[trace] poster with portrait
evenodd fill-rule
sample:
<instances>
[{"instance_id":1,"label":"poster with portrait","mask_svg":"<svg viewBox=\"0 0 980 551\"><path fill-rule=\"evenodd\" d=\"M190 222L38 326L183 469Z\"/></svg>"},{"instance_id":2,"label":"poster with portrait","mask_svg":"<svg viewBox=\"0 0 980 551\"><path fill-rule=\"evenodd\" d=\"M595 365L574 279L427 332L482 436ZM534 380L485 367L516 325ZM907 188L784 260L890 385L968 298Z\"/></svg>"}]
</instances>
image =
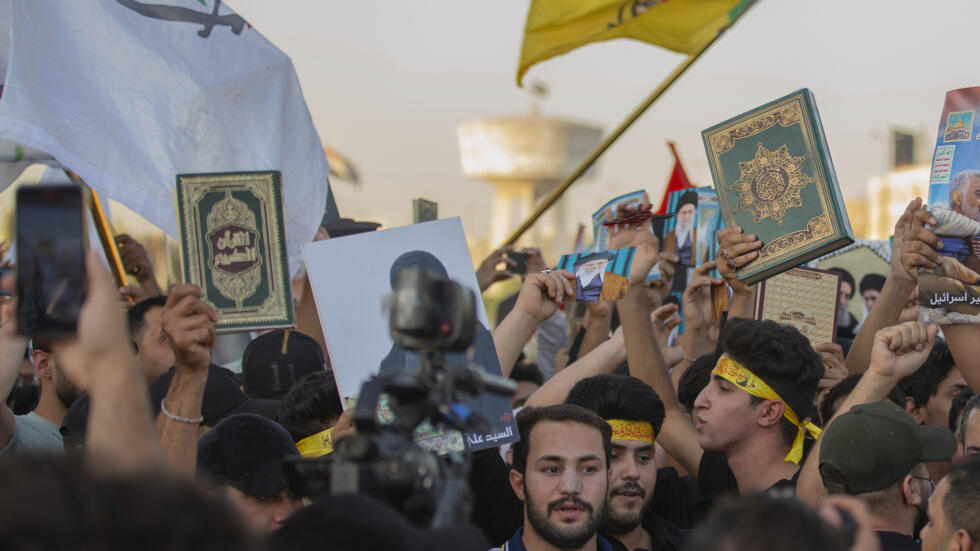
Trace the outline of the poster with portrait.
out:
<instances>
[{"instance_id":1,"label":"poster with portrait","mask_svg":"<svg viewBox=\"0 0 980 551\"><path fill-rule=\"evenodd\" d=\"M384 299L391 295L399 272L406 268L419 267L437 277L452 279L476 294L477 329L473 345L467 352L445 353L444 358L447 365L470 361L488 373L499 376L501 372L467 244L459 218L450 218L403 227L310 243L303 250L312 290L341 398L358 395L362 384L373 375L401 369L412 373L419 367L419 352L404 349L394 343L390 335L388 313L383 307ZM509 443L518 438L508 397L482 395L463 402L489 424L487 431L462 435L445 433L432 427L424 427L416 433L416 441L421 445L440 451L465 449L474 450Z\"/></svg>"},{"instance_id":2,"label":"poster with portrait","mask_svg":"<svg viewBox=\"0 0 980 551\"><path fill-rule=\"evenodd\" d=\"M575 275L575 300L584 302L613 301L623 298L626 294L630 272L636 247L625 248L587 253L563 255L559 260L558 269L567 270Z\"/></svg>"},{"instance_id":3,"label":"poster with portrait","mask_svg":"<svg viewBox=\"0 0 980 551\"><path fill-rule=\"evenodd\" d=\"M668 195L667 211L676 214L665 221L661 243L661 251L676 253L679 259L675 271L671 293L683 294L695 266L714 259L717 248L716 232L724 226L716 192L710 185L701 187L675 191Z\"/></svg>"},{"instance_id":4,"label":"poster with portrait","mask_svg":"<svg viewBox=\"0 0 980 551\"><path fill-rule=\"evenodd\" d=\"M619 196L607 202L593 213L591 219L593 230L593 249L595 252L606 250L608 245L609 228L603 224L607 219L614 218L617 214L619 208L624 207L635 207L645 203L649 203L648 194L643 190L637 190Z\"/></svg>"},{"instance_id":5,"label":"poster with portrait","mask_svg":"<svg viewBox=\"0 0 980 551\"><path fill-rule=\"evenodd\" d=\"M930 176L928 205L938 224L931 229L942 239L941 262L934 268L919 270L919 302L921 319L937 323L980 323L980 125L977 117L980 107L980 86L947 91L940 120L935 152Z\"/></svg>"}]
</instances>

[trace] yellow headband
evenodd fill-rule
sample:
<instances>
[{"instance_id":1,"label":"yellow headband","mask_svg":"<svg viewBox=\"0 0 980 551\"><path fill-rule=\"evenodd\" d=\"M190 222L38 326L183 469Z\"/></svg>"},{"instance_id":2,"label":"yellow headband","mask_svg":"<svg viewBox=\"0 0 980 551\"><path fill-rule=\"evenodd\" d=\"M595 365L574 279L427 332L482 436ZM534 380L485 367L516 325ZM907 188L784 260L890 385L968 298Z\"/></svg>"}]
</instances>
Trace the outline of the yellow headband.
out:
<instances>
[{"instance_id":1,"label":"yellow headband","mask_svg":"<svg viewBox=\"0 0 980 551\"><path fill-rule=\"evenodd\" d=\"M612 429L612 440L626 440L646 442L653 444L654 440L654 432L651 424L647 422L637 421L631 421L615 419L606 420Z\"/></svg>"},{"instance_id":2,"label":"yellow headband","mask_svg":"<svg viewBox=\"0 0 980 551\"><path fill-rule=\"evenodd\" d=\"M333 449L332 442L332 433L333 427L312 435L303 439L296 443L296 447L304 458L314 458L323 456L332 453Z\"/></svg>"},{"instance_id":3,"label":"yellow headband","mask_svg":"<svg viewBox=\"0 0 980 551\"><path fill-rule=\"evenodd\" d=\"M814 438L820 437L821 429L809 422L801 423L792 408L770 387L760 378L744 367L726 355L722 355L714 369L713 373L729 381L751 395L768 400L777 400L784 404L783 416L799 428L789 453L785 456L783 460L798 464L802 457L805 428Z\"/></svg>"}]
</instances>

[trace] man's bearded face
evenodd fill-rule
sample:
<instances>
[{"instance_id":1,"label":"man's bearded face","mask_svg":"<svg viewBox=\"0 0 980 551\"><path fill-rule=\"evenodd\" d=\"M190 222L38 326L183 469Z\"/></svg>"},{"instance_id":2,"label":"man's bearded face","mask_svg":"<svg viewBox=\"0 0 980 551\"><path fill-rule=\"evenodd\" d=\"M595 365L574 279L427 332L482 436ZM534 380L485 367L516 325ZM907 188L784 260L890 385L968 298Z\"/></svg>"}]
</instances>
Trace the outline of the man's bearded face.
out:
<instances>
[{"instance_id":1,"label":"man's bearded face","mask_svg":"<svg viewBox=\"0 0 980 551\"><path fill-rule=\"evenodd\" d=\"M677 226L678 230L677 233L686 233L692 226L695 213L695 206L689 203L679 209L677 216Z\"/></svg>"},{"instance_id":2,"label":"man's bearded face","mask_svg":"<svg viewBox=\"0 0 980 551\"><path fill-rule=\"evenodd\" d=\"M604 504L600 504L598 512L592 505L576 496L568 496L554 500L544 505L534 502L530 493L525 492L525 497L528 516L528 520L538 535L547 542L560 549L573 549L583 546L596 532L604 511ZM584 512L587 516L585 521L573 524L568 524L551 520L554 513L567 509L577 509Z\"/></svg>"},{"instance_id":3,"label":"man's bearded face","mask_svg":"<svg viewBox=\"0 0 980 551\"><path fill-rule=\"evenodd\" d=\"M600 259L585 263L578 268L578 275L579 279L583 285L587 284L593 280L598 275L602 275L609 260Z\"/></svg>"},{"instance_id":4,"label":"man's bearded face","mask_svg":"<svg viewBox=\"0 0 980 551\"><path fill-rule=\"evenodd\" d=\"M969 184L962 193L962 196L957 209L960 213L976 221L980 222L980 178L975 177L971 179Z\"/></svg>"},{"instance_id":5,"label":"man's bearded face","mask_svg":"<svg viewBox=\"0 0 980 551\"><path fill-rule=\"evenodd\" d=\"M603 526L607 532L613 535L627 534L641 524L644 512L652 498L656 483L657 467L654 457L654 446L647 442L624 440L613 440L613 456L610 468L610 482L606 515L603 521Z\"/></svg>"}]
</instances>

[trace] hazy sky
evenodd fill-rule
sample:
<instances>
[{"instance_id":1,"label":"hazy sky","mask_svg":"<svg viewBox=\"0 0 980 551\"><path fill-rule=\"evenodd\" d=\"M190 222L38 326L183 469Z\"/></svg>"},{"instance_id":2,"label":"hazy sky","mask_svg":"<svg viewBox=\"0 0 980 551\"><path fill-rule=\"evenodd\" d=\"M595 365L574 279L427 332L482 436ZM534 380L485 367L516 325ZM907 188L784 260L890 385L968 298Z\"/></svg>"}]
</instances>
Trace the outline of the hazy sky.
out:
<instances>
[{"instance_id":1,"label":"hazy sky","mask_svg":"<svg viewBox=\"0 0 980 551\"><path fill-rule=\"evenodd\" d=\"M227 3L292 58L321 141L351 158L362 173L361 188L335 181L334 192L342 215L396 226L411 223L411 199L419 196L438 201L442 217L461 215L469 238L478 238L488 230L490 185L464 179L460 166L455 126L463 120L528 112L532 99L514 84L528 0L463 1L457 0L375 1L231 0ZM602 158L596 178L571 188L571 214L582 223L599 204L619 193L646 187L658 200L672 164L664 141L675 139L690 176L698 184L711 184L700 131L739 113L805 86L816 95L839 180L846 196L862 195L869 178L887 168L887 130L894 125L923 131L930 142L934 141L945 90L980 84L972 22L980 19L978 0L761 0ZM681 56L638 41L620 40L589 45L531 68L524 82L545 81L552 94L541 106L541 112L613 128L682 60Z\"/></svg>"}]
</instances>

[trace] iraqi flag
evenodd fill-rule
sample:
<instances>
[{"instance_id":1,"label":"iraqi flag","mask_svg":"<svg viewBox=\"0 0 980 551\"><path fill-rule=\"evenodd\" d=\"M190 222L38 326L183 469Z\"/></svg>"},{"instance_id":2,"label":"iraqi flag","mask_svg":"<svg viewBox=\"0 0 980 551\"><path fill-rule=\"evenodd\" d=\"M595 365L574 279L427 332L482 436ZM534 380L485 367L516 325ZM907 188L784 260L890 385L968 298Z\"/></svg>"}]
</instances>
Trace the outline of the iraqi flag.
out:
<instances>
[{"instance_id":1,"label":"iraqi flag","mask_svg":"<svg viewBox=\"0 0 980 551\"><path fill-rule=\"evenodd\" d=\"M175 175L183 173L278 170L282 172L287 243L291 273L302 263L301 245L311 241L324 214L328 193L328 163L305 102L292 61L237 14L218 0L46 0L0 0L0 45L0 68L4 78L0 105L0 138L49 154L61 165L74 171L103 197L117 200L176 237L174 199Z\"/></svg>"}]
</instances>

